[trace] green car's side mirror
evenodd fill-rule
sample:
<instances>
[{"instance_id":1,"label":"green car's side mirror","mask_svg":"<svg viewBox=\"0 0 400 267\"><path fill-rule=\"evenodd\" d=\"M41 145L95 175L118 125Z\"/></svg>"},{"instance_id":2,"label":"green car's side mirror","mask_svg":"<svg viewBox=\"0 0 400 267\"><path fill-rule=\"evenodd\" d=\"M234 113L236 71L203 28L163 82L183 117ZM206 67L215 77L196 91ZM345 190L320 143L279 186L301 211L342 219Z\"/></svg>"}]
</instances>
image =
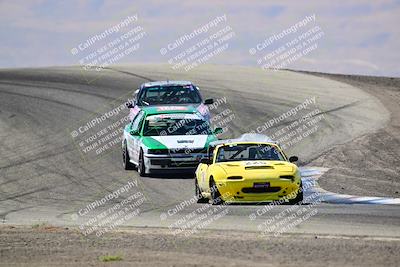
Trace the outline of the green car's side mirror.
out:
<instances>
[{"instance_id":1,"label":"green car's side mirror","mask_svg":"<svg viewBox=\"0 0 400 267\"><path fill-rule=\"evenodd\" d=\"M215 134L219 134L223 133L223 129L219 127L217 128L212 132Z\"/></svg>"},{"instance_id":2,"label":"green car's side mirror","mask_svg":"<svg viewBox=\"0 0 400 267\"><path fill-rule=\"evenodd\" d=\"M138 135L139 133L139 132L135 130L131 130L130 133L132 135Z\"/></svg>"},{"instance_id":3,"label":"green car's side mirror","mask_svg":"<svg viewBox=\"0 0 400 267\"><path fill-rule=\"evenodd\" d=\"M214 100L212 99L206 99L204 102L205 105L210 105L214 103Z\"/></svg>"}]
</instances>

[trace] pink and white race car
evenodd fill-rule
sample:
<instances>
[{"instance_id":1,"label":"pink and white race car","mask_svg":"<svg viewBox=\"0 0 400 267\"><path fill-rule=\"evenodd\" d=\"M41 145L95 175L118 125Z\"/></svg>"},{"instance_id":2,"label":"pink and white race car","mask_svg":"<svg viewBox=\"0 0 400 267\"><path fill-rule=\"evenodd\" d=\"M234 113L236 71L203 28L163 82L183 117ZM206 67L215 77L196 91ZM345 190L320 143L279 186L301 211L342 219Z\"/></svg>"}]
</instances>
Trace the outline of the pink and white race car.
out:
<instances>
[{"instance_id":1,"label":"pink and white race car","mask_svg":"<svg viewBox=\"0 0 400 267\"><path fill-rule=\"evenodd\" d=\"M202 116L208 121L210 118L210 113L207 105L213 104L213 99L207 99L203 101L198 88L189 81L157 81L155 82L148 82L141 85L139 89L135 91L133 103L128 103L127 106L130 109L129 118L132 121L140 111L141 107L159 105L166 106L170 105L175 107L180 106L191 106L197 109Z\"/></svg>"}]
</instances>

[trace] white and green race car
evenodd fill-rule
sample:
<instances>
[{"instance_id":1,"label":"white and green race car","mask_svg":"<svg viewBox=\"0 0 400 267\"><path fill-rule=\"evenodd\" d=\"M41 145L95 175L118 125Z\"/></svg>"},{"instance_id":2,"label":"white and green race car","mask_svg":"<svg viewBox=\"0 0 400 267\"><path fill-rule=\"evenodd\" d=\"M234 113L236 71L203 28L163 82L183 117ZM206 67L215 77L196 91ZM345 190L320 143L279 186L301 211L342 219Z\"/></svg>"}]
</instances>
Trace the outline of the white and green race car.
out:
<instances>
[{"instance_id":1,"label":"white and green race car","mask_svg":"<svg viewBox=\"0 0 400 267\"><path fill-rule=\"evenodd\" d=\"M123 160L124 168L128 170L136 167L141 176L146 176L152 173L171 171L194 171L198 164L200 159L206 155L207 149L210 142L217 140L216 134L222 133L222 128L216 128L213 132L210 128L209 121L204 118L195 108L186 106L153 106L153 107L143 107L133 120L125 126L122 140Z\"/></svg>"}]
</instances>

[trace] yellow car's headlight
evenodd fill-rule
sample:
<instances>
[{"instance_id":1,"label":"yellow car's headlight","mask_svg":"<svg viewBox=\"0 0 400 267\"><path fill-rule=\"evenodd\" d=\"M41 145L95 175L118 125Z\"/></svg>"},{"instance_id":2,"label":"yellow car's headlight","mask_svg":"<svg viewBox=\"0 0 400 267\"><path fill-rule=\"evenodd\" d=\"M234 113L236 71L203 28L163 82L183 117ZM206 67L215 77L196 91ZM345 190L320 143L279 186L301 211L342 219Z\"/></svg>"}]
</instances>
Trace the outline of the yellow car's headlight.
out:
<instances>
[{"instance_id":1,"label":"yellow car's headlight","mask_svg":"<svg viewBox=\"0 0 400 267\"><path fill-rule=\"evenodd\" d=\"M295 176L291 175L282 175L281 174L280 179L285 179L293 181L295 180Z\"/></svg>"}]
</instances>

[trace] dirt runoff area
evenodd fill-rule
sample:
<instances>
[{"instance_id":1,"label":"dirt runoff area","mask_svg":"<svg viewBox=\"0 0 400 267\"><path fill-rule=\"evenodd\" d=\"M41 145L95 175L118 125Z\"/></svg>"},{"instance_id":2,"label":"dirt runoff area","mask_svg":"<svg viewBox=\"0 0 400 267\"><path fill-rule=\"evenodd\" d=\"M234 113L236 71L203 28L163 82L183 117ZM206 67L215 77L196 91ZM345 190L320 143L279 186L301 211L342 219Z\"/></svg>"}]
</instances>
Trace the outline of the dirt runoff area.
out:
<instances>
[{"instance_id":1,"label":"dirt runoff area","mask_svg":"<svg viewBox=\"0 0 400 267\"><path fill-rule=\"evenodd\" d=\"M382 266L396 266L400 260L400 239L371 239L356 237L350 237L303 235L261 236L257 233L243 232L211 231L203 231L193 236L173 235L169 229L139 228L105 234L100 237L93 236L85 237L78 230L41 225L28 227L0 226L0 266L141 266L274 266Z\"/></svg>"},{"instance_id":2,"label":"dirt runoff area","mask_svg":"<svg viewBox=\"0 0 400 267\"><path fill-rule=\"evenodd\" d=\"M327 151L321 156L309 163L311 166L323 166L331 169L319 180L320 186L325 189L337 193L366 196L396 197L400 197L400 78L393 78L349 75L341 75L317 73L306 73L342 82L359 88L379 99L391 114L390 122L384 128L373 133L362 136L348 143L338 145Z\"/></svg>"}]
</instances>

